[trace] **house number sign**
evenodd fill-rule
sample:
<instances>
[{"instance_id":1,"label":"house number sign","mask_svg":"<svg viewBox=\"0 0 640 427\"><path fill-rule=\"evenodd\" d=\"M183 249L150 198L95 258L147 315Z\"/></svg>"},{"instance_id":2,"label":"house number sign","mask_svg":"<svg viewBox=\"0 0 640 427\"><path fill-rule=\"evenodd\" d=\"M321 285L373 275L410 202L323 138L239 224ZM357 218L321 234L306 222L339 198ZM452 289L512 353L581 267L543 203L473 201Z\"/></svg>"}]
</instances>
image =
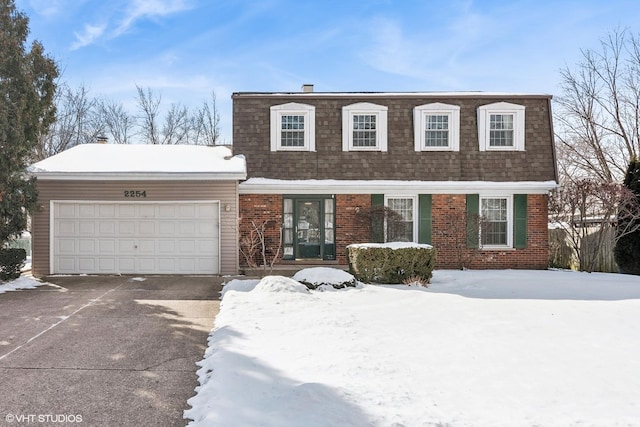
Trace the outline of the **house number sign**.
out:
<instances>
[{"instance_id":1,"label":"house number sign","mask_svg":"<svg viewBox=\"0 0 640 427\"><path fill-rule=\"evenodd\" d=\"M124 193L124 197L127 198L146 198L146 190L125 190Z\"/></svg>"}]
</instances>

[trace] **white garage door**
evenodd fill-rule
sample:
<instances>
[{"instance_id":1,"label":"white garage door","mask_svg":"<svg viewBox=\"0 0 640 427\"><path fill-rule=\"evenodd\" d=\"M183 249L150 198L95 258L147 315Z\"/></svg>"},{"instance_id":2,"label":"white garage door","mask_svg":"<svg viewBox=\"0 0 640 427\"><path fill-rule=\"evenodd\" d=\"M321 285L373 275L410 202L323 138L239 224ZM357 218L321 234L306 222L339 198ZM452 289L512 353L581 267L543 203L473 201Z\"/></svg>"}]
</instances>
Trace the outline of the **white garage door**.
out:
<instances>
[{"instance_id":1,"label":"white garage door","mask_svg":"<svg viewBox=\"0 0 640 427\"><path fill-rule=\"evenodd\" d=\"M60 274L217 274L219 270L219 202L136 202L124 203L102 202L66 202L53 202L51 265L52 273Z\"/></svg>"}]
</instances>

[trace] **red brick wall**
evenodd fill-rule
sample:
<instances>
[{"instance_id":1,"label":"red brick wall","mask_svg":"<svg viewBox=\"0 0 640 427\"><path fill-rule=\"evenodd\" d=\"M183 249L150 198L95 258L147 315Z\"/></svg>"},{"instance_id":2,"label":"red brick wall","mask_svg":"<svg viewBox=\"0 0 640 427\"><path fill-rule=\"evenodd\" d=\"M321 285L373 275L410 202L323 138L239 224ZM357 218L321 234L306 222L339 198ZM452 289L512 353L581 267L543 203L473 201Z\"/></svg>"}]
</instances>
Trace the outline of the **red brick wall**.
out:
<instances>
[{"instance_id":1,"label":"red brick wall","mask_svg":"<svg viewBox=\"0 0 640 427\"><path fill-rule=\"evenodd\" d=\"M340 264L348 264L345 247L350 244L355 243L369 242L371 232L369 223L358 219L358 212L362 209L367 209L371 207L371 195L366 194L364 195L336 195L336 258Z\"/></svg>"},{"instance_id":2,"label":"red brick wall","mask_svg":"<svg viewBox=\"0 0 640 427\"><path fill-rule=\"evenodd\" d=\"M466 244L466 229L464 223L466 216L466 196L462 194L434 194L432 198L432 241L438 252L436 268L444 269L465 267L475 269L503 269L507 268L536 269L544 269L548 267L547 195L528 195L527 204L527 247L523 249L491 250L467 249ZM370 225L358 219L358 210L371 207L371 195L336 195L336 256L339 264L347 264L345 247L349 244L370 241ZM279 242L280 225L282 221L282 195L240 195L240 240L247 236L253 220L257 224L271 220L267 229L267 241L273 248ZM241 254L240 263L246 266L246 261Z\"/></svg>"},{"instance_id":3,"label":"red brick wall","mask_svg":"<svg viewBox=\"0 0 640 427\"><path fill-rule=\"evenodd\" d=\"M466 195L432 195L432 216L433 220L432 233L433 244L437 250L437 257L436 268L459 268L463 267L475 269L544 269L548 267L549 252L548 254L547 207L548 199L546 195L527 195L527 247L522 249L494 250L468 249L466 245L466 230L465 226L466 208Z\"/></svg>"},{"instance_id":4,"label":"red brick wall","mask_svg":"<svg viewBox=\"0 0 640 427\"><path fill-rule=\"evenodd\" d=\"M242 254L242 249L246 252L247 246L246 242L254 225L259 226L266 223L265 234L265 241L267 248L267 257L272 256L277 251L280 240L281 226L283 217L282 213L283 197L280 195L241 195L239 198L239 221L240 259L240 265L244 266L248 265L245 255ZM254 258L258 265L262 265L262 256L258 253ZM282 256L282 250L280 250L280 260Z\"/></svg>"}]
</instances>

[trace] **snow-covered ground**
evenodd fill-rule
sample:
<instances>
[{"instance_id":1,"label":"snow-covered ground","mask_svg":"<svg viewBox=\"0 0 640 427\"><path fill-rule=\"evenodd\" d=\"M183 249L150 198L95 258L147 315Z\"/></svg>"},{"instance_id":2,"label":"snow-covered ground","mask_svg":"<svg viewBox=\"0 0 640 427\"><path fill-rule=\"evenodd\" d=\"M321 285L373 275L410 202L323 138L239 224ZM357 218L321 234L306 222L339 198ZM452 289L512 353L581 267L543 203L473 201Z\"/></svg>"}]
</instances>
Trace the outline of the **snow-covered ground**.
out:
<instances>
[{"instance_id":1,"label":"snow-covered ground","mask_svg":"<svg viewBox=\"0 0 640 427\"><path fill-rule=\"evenodd\" d=\"M0 294L4 293L8 291L13 291L21 289L31 289L45 284L31 277L22 276L17 279L12 281L4 282L0 282Z\"/></svg>"},{"instance_id":2,"label":"snow-covered ground","mask_svg":"<svg viewBox=\"0 0 640 427\"><path fill-rule=\"evenodd\" d=\"M271 277L258 281L231 281L226 287L220 311L199 373L201 385L185 414L193 426L540 426L640 426L640 277L606 274L553 271L435 271L431 287L385 286L364 286L339 290L310 291L291 279Z\"/></svg>"}]
</instances>

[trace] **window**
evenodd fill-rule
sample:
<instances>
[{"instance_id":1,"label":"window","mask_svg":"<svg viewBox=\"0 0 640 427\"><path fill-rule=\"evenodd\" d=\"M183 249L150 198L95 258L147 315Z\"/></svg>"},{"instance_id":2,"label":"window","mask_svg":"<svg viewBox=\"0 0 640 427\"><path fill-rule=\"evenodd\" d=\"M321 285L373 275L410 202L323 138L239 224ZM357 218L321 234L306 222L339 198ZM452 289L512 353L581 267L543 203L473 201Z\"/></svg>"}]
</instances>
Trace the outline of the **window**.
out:
<instances>
[{"instance_id":1,"label":"window","mask_svg":"<svg viewBox=\"0 0 640 427\"><path fill-rule=\"evenodd\" d=\"M459 134L460 108L459 106L440 103L433 103L414 107L414 137L415 151L459 151Z\"/></svg>"},{"instance_id":2,"label":"window","mask_svg":"<svg viewBox=\"0 0 640 427\"><path fill-rule=\"evenodd\" d=\"M496 248L512 247L512 231L513 227L512 218L512 201L511 197L505 196L496 197L486 196L480 196L480 241L483 248L497 247Z\"/></svg>"},{"instance_id":3,"label":"window","mask_svg":"<svg viewBox=\"0 0 640 427\"><path fill-rule=\"evenodd\" d=\"M412 242L417 241L417 228L415 224L416 214L416 202L415 197L386 197L386 206L398 215L388 216L385 226L385 241L390 242Z\"/></svg>"},{"instance_id":4,"label":"window","mask_svg":"<svg viewBox=\"0 0 640 427\"><path fill-rule=\"evenodd\" d=\"M387 107L369 103L357 103L343 107L343 151L387 151Z\"/></svg>"},{"instance_id":5,"label":"window","mask_svg":"<svg viewBox=\"0 0 640 427\"><path fill-rule=\"evenodd\" d=\"M315 151L315 106L296 103L288 103L281 105L273 106L270 108L271 134L271 151Z\"/></svg>"},{"instance_id":6,"label":"window","mask_svg":"<svg viewBox=\"0 0 640 427\"><path fill-rule=\"evenodd\" d=\"M503 102L485 105L478 108L478 129L479 147L480 151L505 150L524 151L525 147L524 127L525 125L525 106Z\"/></svg>"}]
</instances>

